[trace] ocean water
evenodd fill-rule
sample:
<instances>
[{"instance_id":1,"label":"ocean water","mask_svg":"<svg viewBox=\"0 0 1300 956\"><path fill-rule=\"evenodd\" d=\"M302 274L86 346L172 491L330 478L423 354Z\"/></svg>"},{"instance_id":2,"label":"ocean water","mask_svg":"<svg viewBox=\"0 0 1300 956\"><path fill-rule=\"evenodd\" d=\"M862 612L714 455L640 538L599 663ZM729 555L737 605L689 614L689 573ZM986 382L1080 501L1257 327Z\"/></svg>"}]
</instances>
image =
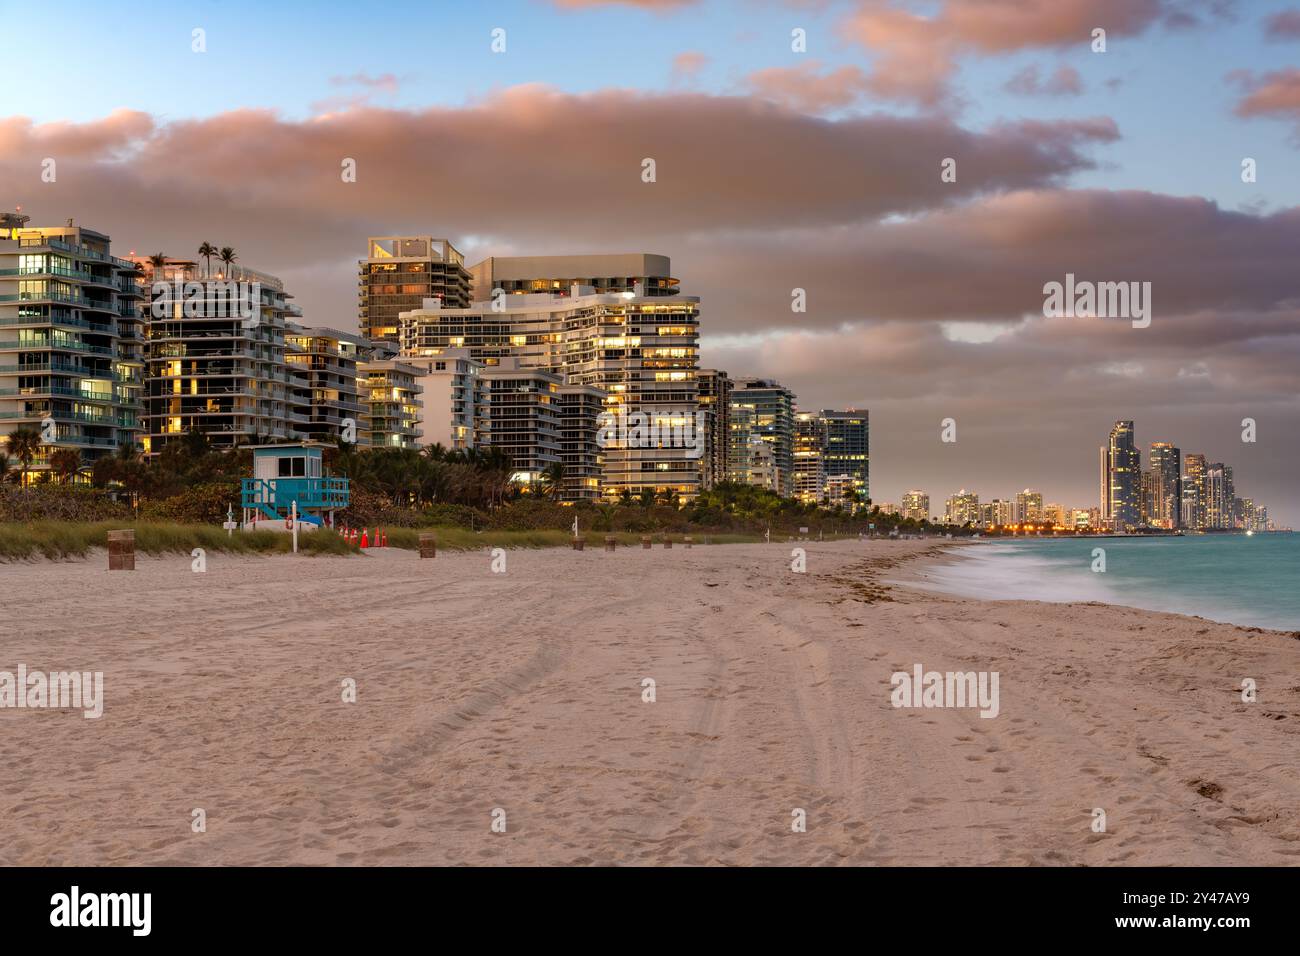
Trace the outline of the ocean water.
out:
<instances>
[{"instance_id":1,"label":"ocean water","mask_svg":"<svg viewBox=\"0 0 1300 956\"><path fill-rule=\"evenodd\" d=\"M1300 630L1300 533L1250 535L1190 535L1181 537L1034 539L995 540L952 549L958 561L928 569L922 586L949 593L992 600L1091 601L1199 616L1216 621L1286 630ZM1106 572L1092 571L1094 548L1105 549Z\"/></svg>"}]
</instances>

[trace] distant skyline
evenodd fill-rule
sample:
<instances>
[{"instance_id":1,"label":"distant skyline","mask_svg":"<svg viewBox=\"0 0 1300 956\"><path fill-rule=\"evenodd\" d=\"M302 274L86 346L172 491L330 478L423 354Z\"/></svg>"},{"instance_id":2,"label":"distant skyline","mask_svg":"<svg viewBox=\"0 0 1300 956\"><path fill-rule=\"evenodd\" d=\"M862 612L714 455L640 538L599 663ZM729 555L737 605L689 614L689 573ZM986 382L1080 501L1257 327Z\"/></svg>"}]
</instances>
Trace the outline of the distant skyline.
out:
<instances>
[{"instance_id":1,"label":"distant skyline","mask_svg":"<svg viewBox=\"0 0 1300 956\"><path fill-rule=\"evenodd\" d=\"M690 2L549 0L447 7L393 2L383 9L390 23L362 41L353 4L237 3L132 4L129 30L102 29L102 5L12 6L4 18L26 61L49 66L0 86L0 204L48 225L68 219L111 233L115 249L193 257L201 241L236 247L241 263L282 276L311 326L356 329L356 265L369 235L432 234L452 239L472 263L487 255L649 251L669 256L685 293L701 296L702 366L775 378L796 392L802 409L865 407L871 415L872 499L897 503L908 488L925 488L938 501L964 485L992 498L1030 486L1071 507L1096 498L1096 449L1116 419L1134 419L1144 463L1152 440L1234 464L1238 485L1283 524L1300 525L1300 76L1296 2L1209 0L871 0ZM1098 281L1151 281L1154 321L1141 330L1120 319L1043 318L1043 285L1070 274ZM1242 417L1258 421L1258 442L1240 442ZM958 442L939 442L942 419L957 419ZM790 312L793 288L807 290L808 312ZM340 182L342 159L357 160L357 182ZM656 159L657 182L640 181L642 158ZM957 158L956 183L939 178L943 158ZM1107 29L1107 52L1091 51L1093 28ZM793 28L807 31L807 53L791 51ZM41 181L43 159L58 161L56 182ZM1255 160L1257 182L1242 182L1244 158ZM505 29L505 53L490 50L495 28ZM191 50L200 28L206 53Z\"/></svg>"}]
</instances>

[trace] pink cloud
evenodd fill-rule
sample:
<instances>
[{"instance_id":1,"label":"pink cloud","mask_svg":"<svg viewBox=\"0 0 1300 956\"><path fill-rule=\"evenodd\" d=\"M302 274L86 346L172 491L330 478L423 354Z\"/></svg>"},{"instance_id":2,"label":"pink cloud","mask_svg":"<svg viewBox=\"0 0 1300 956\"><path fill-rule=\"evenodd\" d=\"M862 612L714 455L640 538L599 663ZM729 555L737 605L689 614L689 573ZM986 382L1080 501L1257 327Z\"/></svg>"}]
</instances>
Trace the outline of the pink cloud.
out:
<instances>
[{"instance_id":1,"label":"pink cloud","mask_svg":"<svg viewBox=\"0 0 1300 956\"><path fill-rule=\"evenodd\" d=\"M1089 48L1093 28L1105 28L1109 39L1138 35L1156 23L1174 26L1199 23L1195 10L1208 4L1176 0L941 0L932 17L916 13L892 0L861 0L841 26L846 37L866 48L874 57L869 81L872 92L881 97L911 101L932 109L952 105L950 83L962 55L995 56L1033 48ZM1212 12L1223 13L1223 5L1207 1Z\"/></svg>"},{"instance_id":2,"label":"pink cloud","mask_svg":"<svg viewBox=\"0 0 1300 956\"><path fill-rule=\"evenodd\" d=\"M746 78L747 85L757 95L801 112L821 113L850 106L869 90L870 86L866 72L855 66L844 66L822 74L820 61L813 60L793 67L772 67L753 72Z\"/></svg>"},{"instance_id":3,"label":"pink cloud","mask_svg":"<svg viewBox=\"0 0 1300 956\"><path fill-rule=\"evenodd\" d=\"M1237 115L1245 117L1267 117L1300 119L1300 69L1289 68L1265 73L1258 77L1247 71L1237 71L1229 75L1229 80L1238 84L1246 93L1234 109Z\"/></svg>"},{"instance_id":4,"label":"pink cloud","mask_svg":"<svg viewBox=\"0 0 1300 956\"><path fill-rule=\"evenodd\" d=\"M692 81L708 63L710 58L704 53L697 51L684 51L673 57L672 64L672 75L675 80L684 81Z\"/></svg>"}]
</instances>

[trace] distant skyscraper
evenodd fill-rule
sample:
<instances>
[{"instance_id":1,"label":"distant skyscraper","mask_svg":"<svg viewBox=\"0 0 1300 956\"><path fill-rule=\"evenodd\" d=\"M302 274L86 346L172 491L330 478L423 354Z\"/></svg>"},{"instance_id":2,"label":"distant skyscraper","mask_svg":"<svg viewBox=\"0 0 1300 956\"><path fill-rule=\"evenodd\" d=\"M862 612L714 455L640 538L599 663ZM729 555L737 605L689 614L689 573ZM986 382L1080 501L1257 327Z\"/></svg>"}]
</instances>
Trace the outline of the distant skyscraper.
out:
<instances>
[{"instance_id":1,"label":"distant skyscraper","mask_svg":"<svg viewBox=\"0 0 1300 956\"><path fill-rule=\"evenodd\" d=\"M1205 454L1187 454L1184 463L1184 472L1181 482L1181 527L1193 530L1203 530L1206 526L1205 487L1205 478L1208 465Z\"/></svg>"},{"instance_id":2,"label":"distant skyscraper","mask_svg":"<svg viewBox=\"0 0 1300 956\"><path fill-rule=\"evenodd\" d=\"M1220 462L1209 464L1206 469L1204 483L1204 527L1208 529L1225 529L1234 527L1234 501L1232 469Z\"/></svg>"},{"instance_id":3,"label":"distant skyscraper","mask_svg":"<svg viewBox=\"0 0 1300 956\"><path fill-rule=\"evenodd\" d=\"M967 523L978 524L980 520L979 495L961 488L959 492L947 499L945 509L945 523L961 526Z\"/></svg>"},{"instance_id":4,"label":"distant skyscraper","mask_svg":"<svg viewBox=\"0 0 1300 956\"><path fill-rule=\"evenodd\" d=\"M1151 522L1154 526L1167 529L1180 527L1181 509L1181 453L1179 448L1168 442L1153 442L1150 447L1149 462L1152 479Z\"/></svg>"},{"instance_id":5,"label":"distant skyscraper","mask_svg":"<svg viewBox=\"0 0 1300 956\"><path fill-rule=\"evenodd\" d=\"M1043 507L1043 501L1042 494L1035 490L1027 488L1016 495L1014 518L1017 523L1032 522L1040 518Z\"/></svg>"},{"instance_id":6,"label":"distant skyscraper","mask_svg":"<svg viewBox=\"0 0 1300 956\"><path fill-rule=\"evenodd\" d=\"M1098 513L1099 527L1104 526L1109 523L1110 517L1109 468L1109 458L1107 446L1100 446L1099 451L1099 502Z\"/></svg>"},{"instance_id":7,"label":"distant skyscraper","mask_svg":"<svg viewBox=\"0 0 1300 956\"><path fill-rule=\"evenodd\" d=\"M1120 420L1115 423L1111 430L1107 447L1108 497L1109 517L1115 529L1120 531L1140 525L1140 456L1135 443L1134 424L1132 420Z\"/></svg>"},{"instance_id":8,"label":"distant skyscraper","mask_svg":"<svg viewBox=\"0 0 1300 956\"><path fill-rule=\"evenodd\" d=\"M916 521L928 520L930 516L930 500L928 494L920 490L910 490L903 496L901 509L904 518L911 518Z\"/></svg>"}]
</instances>

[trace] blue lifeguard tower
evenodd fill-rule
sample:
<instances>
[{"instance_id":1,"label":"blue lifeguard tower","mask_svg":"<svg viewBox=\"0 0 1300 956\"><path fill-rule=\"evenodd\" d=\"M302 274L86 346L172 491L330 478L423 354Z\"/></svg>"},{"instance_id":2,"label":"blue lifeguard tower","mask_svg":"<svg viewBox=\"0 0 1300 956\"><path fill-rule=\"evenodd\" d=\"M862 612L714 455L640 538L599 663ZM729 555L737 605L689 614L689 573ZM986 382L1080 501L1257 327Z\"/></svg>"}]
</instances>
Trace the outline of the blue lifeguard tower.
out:
<instances>
[{"instance_id":1,"label":"blue lifeguard tower","mask_svg":"<svg viewBox=\"0 0 1300 956\"><path fill-rule=\"evenodd\" d=\"M348 507L350 498L348 478L325 477L322 452L326 445L318 442L250 446L253 453L253 477L242 479L243 530L273 528L288 529L295 501L300 525L304 530L324 525L334 527L334 511Z\"/></svg>"}]
</instances>

